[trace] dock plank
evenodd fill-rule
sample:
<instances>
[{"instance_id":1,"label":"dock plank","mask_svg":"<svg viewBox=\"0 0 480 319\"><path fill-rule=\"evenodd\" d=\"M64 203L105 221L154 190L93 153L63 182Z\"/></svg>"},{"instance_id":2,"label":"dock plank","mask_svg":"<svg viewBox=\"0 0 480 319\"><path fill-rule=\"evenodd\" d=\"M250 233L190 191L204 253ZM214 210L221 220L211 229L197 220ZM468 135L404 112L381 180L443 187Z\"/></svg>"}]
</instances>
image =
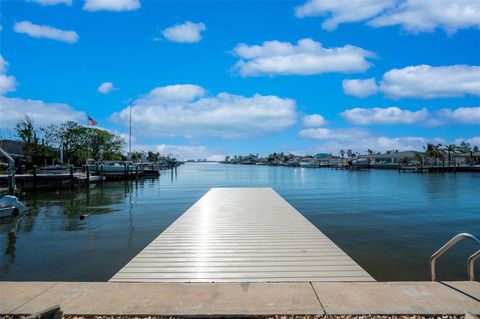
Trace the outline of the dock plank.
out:
<instances>
[{"instance_id":1,"label":"dock plank","mask_svg":"<svg viewBox=\"0 0 480 319\"><path fill-rule=\"evenodd\" d=\"M213 188L198 201L124 267L109 280L113 282L270 282L274 281L287 282L310 281L375 281L372 277L326 236L271 188Z\"/></svg>"}]
</instances>

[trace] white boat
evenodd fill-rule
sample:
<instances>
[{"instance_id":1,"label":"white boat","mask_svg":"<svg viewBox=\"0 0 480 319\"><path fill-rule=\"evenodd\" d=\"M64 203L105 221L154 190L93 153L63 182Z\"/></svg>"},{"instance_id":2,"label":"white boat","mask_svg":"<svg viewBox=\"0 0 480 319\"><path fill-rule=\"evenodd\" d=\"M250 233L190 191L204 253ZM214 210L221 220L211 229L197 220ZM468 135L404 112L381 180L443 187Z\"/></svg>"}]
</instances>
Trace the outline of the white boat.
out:
<instances>
[{"instance_id":1,"label":"white boat","mask_svg":"<svg viewBox=\"0 0 480 319\"><path fill-rule=\"evenodd\" d=\"M21 213L27 209L27 208L22 202L18 201L18 198L14 196L10 195L5 195L0 198L0 218L13 217L16 213Z\"/></svg>"},{"instance_id":2,"label":"white boat","mask_svg":"<svg viewBox=\"0 0 480 319\"><path fill-rule=\"evenodd\" d=\"M313 160L308 160L306 161L301 161L299 164L300 167L305 168L316 168L320 166Z\"/></svg>"}]
</instances>

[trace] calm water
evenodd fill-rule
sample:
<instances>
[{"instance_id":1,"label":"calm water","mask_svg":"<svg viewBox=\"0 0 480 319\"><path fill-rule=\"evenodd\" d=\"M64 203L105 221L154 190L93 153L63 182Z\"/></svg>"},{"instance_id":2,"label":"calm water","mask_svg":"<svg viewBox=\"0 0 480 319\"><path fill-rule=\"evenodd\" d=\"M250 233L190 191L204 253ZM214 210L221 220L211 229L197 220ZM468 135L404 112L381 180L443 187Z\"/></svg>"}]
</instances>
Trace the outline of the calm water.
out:
<instances>
[{"instance_id":1,"label":"calm water","mask_svg":"<svg viewBox=\"0 0 480 319\"><path fill-rule=\"evenodd\" d=\"M157 179L148 179L128 182L106 183L88 191L42 193L27 196L23 199L32 206L31 214L22 219L16 238L7 236L13 224L3 221L0 225L0 275L2 280L106 281L212 187L272 187L345 251L377 280L429 280L428 257L454 234L466 231L480 236L480 174L416 174L377 170L356 172L339 171L327 169L309 169L255 166L230 166L218 164L186 164L173 173L167 172ZM441 258L437 267L441 279L462 280L466 278L466 259L477 247L465 242ZM84 220L78 219L81 214L91 214Z\"/></svg>"}]
</instances>

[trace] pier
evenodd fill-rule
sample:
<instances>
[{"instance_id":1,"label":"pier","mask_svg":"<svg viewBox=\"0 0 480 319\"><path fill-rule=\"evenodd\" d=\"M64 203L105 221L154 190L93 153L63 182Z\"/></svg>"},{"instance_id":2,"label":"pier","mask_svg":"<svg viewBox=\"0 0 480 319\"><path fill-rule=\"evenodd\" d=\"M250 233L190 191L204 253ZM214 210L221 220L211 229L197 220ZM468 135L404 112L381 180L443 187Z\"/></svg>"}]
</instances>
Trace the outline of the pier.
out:
<instances>
[{"instance_id":1,"label":"pier","mask_svg":"<svg viewBox=\"0 0 480 319\"><path fill-rule=\"evenodd\" d=\"M0 282L0 314L21 315L35 313L56 305L67 315L149 316L214 317L294 315L463 315L467 313L480 314L480 283L476 281L452 282L377 282L327 237L271 188L214 188L207 193L107 282Z\"/></svg>"},{"instance_id":2,"label":"pier","mask_svg":"<svg viewBox=\"0 0 480 319\"><path fill-rule=\"evenodd\" d=\"M344 281L375 281L372 277L302 215L271 188L213 188L206 194L115 275L109 281L114 282L247 282Z\"/></svg>"}]
</instances>

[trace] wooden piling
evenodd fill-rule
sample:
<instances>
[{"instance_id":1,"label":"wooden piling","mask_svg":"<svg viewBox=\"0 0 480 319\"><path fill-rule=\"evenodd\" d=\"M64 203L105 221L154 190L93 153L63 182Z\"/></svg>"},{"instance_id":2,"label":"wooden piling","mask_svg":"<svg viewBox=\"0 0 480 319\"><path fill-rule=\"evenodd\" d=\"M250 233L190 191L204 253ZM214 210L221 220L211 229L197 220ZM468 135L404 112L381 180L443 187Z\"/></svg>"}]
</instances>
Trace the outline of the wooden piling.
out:
<instances>
[{"instance_id":1,"label":"wooden piling","mask_svg":"<svg viewBox=\"0 0 480 319\"><path fill-rule=\"evenodd\" d=\"M71 165L70 168L70 188L72 189L74 188L74 184L73 165Z\"/></svg>"},{"instance_id":2,"label":"wooden piling","mask_svg":"<svg viewBox=\"0 0 480 319\"><path fill-rule=\"evenodd\" d=\"M86 187L89 187L90 181L90 166L87 165L86 168Z\"/></svg>"},{"instance_id":3,"label":"wooden piling","mask_svg":"<svg viewBox=\"0 0 480 319\"><path fill-rule=\"evenodd\" d=\"M37 167L35 164L33 167L33 188L35 192L37 189Z\"/></svg>"}]
</instances>

